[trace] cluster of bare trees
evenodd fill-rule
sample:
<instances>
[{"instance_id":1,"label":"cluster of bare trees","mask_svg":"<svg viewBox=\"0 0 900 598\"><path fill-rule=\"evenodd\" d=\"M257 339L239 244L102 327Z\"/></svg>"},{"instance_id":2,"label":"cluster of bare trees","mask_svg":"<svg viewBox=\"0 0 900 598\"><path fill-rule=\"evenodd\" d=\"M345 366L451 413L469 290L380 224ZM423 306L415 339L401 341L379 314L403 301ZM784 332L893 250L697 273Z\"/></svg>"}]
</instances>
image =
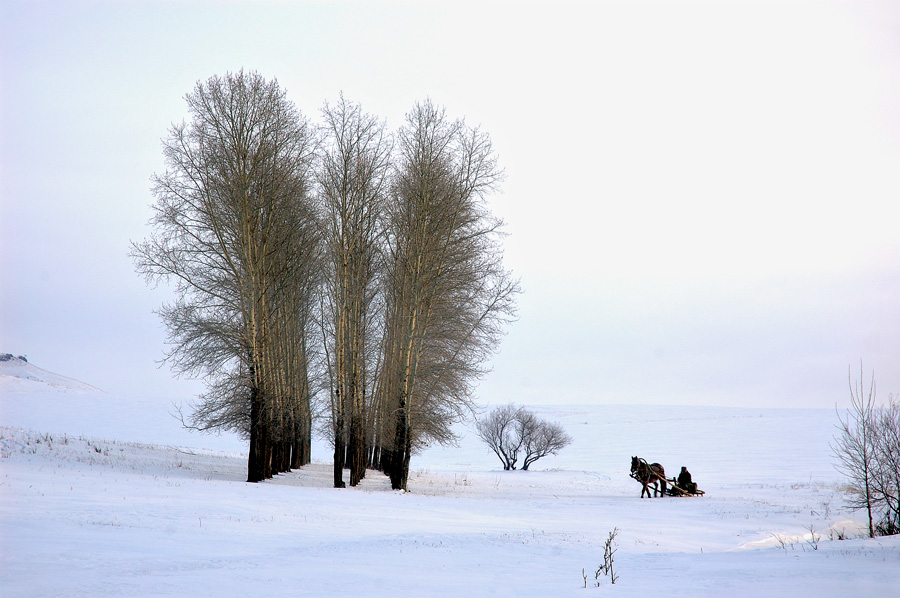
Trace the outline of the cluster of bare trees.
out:
<instances>
[{"instance_id":1,"label":"cluster of bare trees","mask_svg":"<svg viewBox=\"0 0 900 598\"><path fill-rule=\"evenodd\" d=\"M850 378L851 406L845 416L838 412L838 433L832 448L838 460L837 468L848 477L852 490L850 507L867 511L869 536L900 534L900 399L891 394L887 406L878 406L876 402L876 386L873 372L868 393L865 392L861 371L860 379L855 383Z\"/></svg>"},{"instance_id":2,"label":"cluster of bare trees","mask_svg":"<svg viewBox=\"0 0 900 598\"><path fill-rule=\"evenodd\" d=\"M209 387L193 420L198 427L236 429L250 437L248 481L257 481L308 461L310 438L310 389L305 341L308 337L320 244L311 202L315 143L314 133L276 83L242 73L209 79L186 97L191 122L173 126L163 145L167 171L154 177L155 210L152 236L132 248L137 270L151 281L173 281L177 299L159 310L172 342L167 358L177 373L207 378Z\"/></svg>"},{"instance_id":3,"label":"cluster of bare trees","mask_svg":"<svg viewBox=\"0 0 900 598\"><path fill-rule=\"evenodd\" d=\"M520 456L522 459L522 470L527 470L531 464L541 458L551 454L556 454L563 448L571 443L572 439L559 424L548 422L539 418L530 410L511 404L494 408L485 418L476 422L476 433L487 444L500 460L505 470L515 470Z\"/></svg>"},{"instance_id":4,"label":"cluster of bare trees","mask_svg":"<svg viewBox=\"0 0 900 598\"><path fill-rule=\"evenodd\" d=\"M324 141L319 179L323 219L323 234L328 256L324 263L327 273L323 297L323 322L326 339L334 452L334 485L342 488L344 464L350 468L350 482L354 487L365 475L369 437L367 422L372 384L373 357L379 330L381 255L384 240L383 213L389 197L391 146L383 123L342 98L336 106L324 106Z\"/></svg>"},{"instance_id":5,"label":"cluster of bare trees","mask_svg":"<svg viewBox=\"0 0 900 598\"><path fill-rule=\"evenodd\" d=\"M241 72L200 82L187 98L190 121L173 127L163 146L167 172L155 177L153 234L131 250L138 271L150 281L173 281L177 299L159 310L169 332L168 360L178 374L206 377L207 388L190 420L197 429L234 429L249 438L248 480L257 481L308 462L316 406L327 412L328 434L334 445L334 485L341 488L346 467L355 486L372 466L390 475L393 488L405 489L411 453L427 443L452 441L451 423L472 409L471 387L501 337L502 327L513 316L518 285L500 263L499 222L488 212L484 199L501 177L488 135L448 116L429 101L417 104L394 136L381 121L345 99L322 108L323 124L309 125L277 84L254 73Z\"/></svg>"}]
</instances>

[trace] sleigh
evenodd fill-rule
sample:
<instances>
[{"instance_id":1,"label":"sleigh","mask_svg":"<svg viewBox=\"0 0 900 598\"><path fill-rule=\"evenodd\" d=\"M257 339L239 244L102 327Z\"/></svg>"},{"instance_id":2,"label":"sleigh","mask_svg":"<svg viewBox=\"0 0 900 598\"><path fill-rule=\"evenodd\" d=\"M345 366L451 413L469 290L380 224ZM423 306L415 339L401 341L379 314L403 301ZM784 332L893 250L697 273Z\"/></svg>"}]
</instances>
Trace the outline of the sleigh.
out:
<instances>
[{"instance_id":1,"label":"sleigh","mask_svg":"<svg viewBox=\"0 0 900 598\"><path fill-rule=\"evenodd\" d=\"M698 489L696 483L692 483L687 487L678 484L676 478L667 479L667 494L670 496L703 496L705 492Z\"/></svg>"},{"instance_id":2,"label":"sleigh","mask_svg":"<svg viewBox=\"0 0 900 598\"><path fill-rule=\"evenodd\" d=\"M676 478L665 478L665 471L662 465L658 463L650 463L639 457L632 457L630 477L642 484L641 498L645 495L649 498L651 496L649 488L653 485L653 496L704 496L704 491L698 489L696 483L680 484Z\"/></svg>"}]
</instances>

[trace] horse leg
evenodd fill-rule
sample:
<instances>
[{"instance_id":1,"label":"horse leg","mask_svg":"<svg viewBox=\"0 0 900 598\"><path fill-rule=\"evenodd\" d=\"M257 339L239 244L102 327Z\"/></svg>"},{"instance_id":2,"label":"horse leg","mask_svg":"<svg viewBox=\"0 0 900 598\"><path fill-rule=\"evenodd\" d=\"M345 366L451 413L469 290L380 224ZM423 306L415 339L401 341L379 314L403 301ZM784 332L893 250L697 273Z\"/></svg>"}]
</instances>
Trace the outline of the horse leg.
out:
<instances>
[{"instance_id":1,"label":"horse leg","mask_svg":"<svg viewBox=\"0 0 900 598\"><path fill-rule=\"evenodd\" d=\"M665 478L663 477L664 478L660 478L660 481L662 489L661 497L664 497L666 493L667 484Z\"/></svg>"}]
</instances>

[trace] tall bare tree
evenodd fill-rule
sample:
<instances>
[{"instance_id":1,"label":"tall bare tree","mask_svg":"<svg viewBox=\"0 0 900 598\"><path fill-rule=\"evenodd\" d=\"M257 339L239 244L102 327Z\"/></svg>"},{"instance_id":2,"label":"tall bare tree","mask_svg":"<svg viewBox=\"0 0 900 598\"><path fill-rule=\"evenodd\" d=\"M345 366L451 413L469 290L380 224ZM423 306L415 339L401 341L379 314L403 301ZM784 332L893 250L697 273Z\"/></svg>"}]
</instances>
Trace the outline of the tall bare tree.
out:
<instances>
[{"instance_id":1,"label":"tall bare tree","mask_svg":"<svg viewBox=\"0 0 900 598\"><path fill-rule=\"evenodd\" d=\"M417 445L433 441L446 442L453 438L450 425L471 407L471 387L502 334L502 323L514 316L514 297L519 287L502 267L498 233L501 222L491 215L484 202L485 195L494 189L501 175L488 135L447 118L444 110L427 101L414 106L398 136L398 163L388 212L389 247L385 285L385 329L378 392L382 416L379 428L391 431L382 438L383 464L395 489L406 489L411 453Z\"/></svg>"},{"instance_id":2,"label":"tall bare tree","mask_svg":"<svg viewBox=\"0 0 900 598\"><path fill-rule=\"evenodd\" d=\"M850 377L851 407L843 417L838 411L838 434L831 448L838 459L837 469L846 475L850 482L851 492L850 507L867 510L869 536L900 534L900 401L890 394L888 405L877 406L874 371L867 393L862 380L862 365L860 379L854 383Z\"/></svg>"},{"instance_id":3,"label":"tall bare tree","mask_svg":"<svg viewBox=\"0 0 900 598\"><path fill-rule=\"evenodd\" d=\"M891 535L900 533L900 399L891 394L888 404L878 409L875 418L875 430L874 441L876 465L873 472L871 486L874 496L873 502L882 508L882 516L876 531L882 535Z\"/></svg>"},{"instance_id":4,"label":"tall bare tree","mask_svg":"<svg viewBox=\"0 0 900 598\"><path fill-rule=\"evenodd\" d=\"M249 436L248 481L260 481L284 466L283 447L292 446L309 397L303 394L305 347L294 343L308 322L310 279L318 250L317 231L309 199L314 146L309 127L275 80L268 81L258 74L241 72L200 82L186 98L191 121L173 126L163 145L167 171L154 177L154 230L149 239L131 248L137 270L151 281L173 281L177 299L160 310L171 344L167 359L178 374L205 377L209 386L193 419L197 427L234 429Z\"/></svg>"},{"instance_id":5,"label":"tall bare tree","mask_svg":"<svg viewBox=\"0 0 900 598\"><path fill-rule=\"evenodd\" d=\"M415 107L400 132L399 163L392 163L392 144L382 122L343 99L323 109L324 125L316 136L279 87L254 73L239 72L201 82L187 98L191 121L173 127L163 146L168 170L155 178L154 234L132 248L137 270L152 281L175 280L176 300L159 311L169 330L169 361L178 374L205 377L208 385L192 418L193 427L234 429L249 437L248 480L256 481L309 461L313 393L310 371L322 362L328 376L334 456L334 486L343 486L343 468L349 465L351 486L360 482L369 463L377 463L390 474L394 488L405 488L411 454L418 445L453 442L452 423L471 409L471 387L500 338L503 324L513 317L517 284L502 267L498 220L490 215L483 200L500 178L488 135L448 118L428 101ZM314 319L319 333L309 335Z\"/></svg>"},{"instance_id":6,"label":"tall bare tree","mask_svg":"<svg viewBox=\"0 0 900 598\"><path fill-rule=\"evenodd\" d=\"M875 531L873 516L873 508L876 497L873 482L874 473L878 466L876 451L876 390L873 371L868 393L865 392L861 366L859 380L854 383L848 371L851 399L851 406L845 417L838 412L838 426L839 434L831 448L839 461L837 469L846 475L855 489L850 504L852 508L865 509L867 513L869 537L874 537Z\"/></svg>"},{"instance_id":7,"label":"tall bare tree","mask_svg":"<svg viewBox=\"0 0 900 598\"><path fill-rule=\"evenodd\" d=\"M371 355L376 323L377 278L382 230L382 216L390 163L391 144L383 123L354 104L341 97L337 104L324 106L324 147L318 181L323 213L323 226L327 252L327 280L324 294L326 342L330 387L334 456L334 486L342 488L345 460L350 469L350 485L355 486L364 476L367 463L367 408L371 383Z\"/></svg>"}]
</instances>

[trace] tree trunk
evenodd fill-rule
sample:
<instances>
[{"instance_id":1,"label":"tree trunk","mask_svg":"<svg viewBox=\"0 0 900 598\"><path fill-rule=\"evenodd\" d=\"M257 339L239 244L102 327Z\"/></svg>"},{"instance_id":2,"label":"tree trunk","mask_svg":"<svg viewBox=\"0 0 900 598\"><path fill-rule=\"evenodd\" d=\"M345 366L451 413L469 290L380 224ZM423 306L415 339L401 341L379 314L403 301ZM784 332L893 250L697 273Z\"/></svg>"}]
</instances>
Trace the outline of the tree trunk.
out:
<instances>
[{"instance_id":1,"label":"tree trunk","mask_svg":"<svg viewBox=\"0 0 900 598\"><path fill-rule=\"evenodd\" d=\"M358 413L354 413L351 417L350 434L348 449L349 454L350 482L350 486L356 486L364 477L366 464L365 459L365 431L363 425L362 417Z\"/></svg>"},{"instance_id":2,"label":"tree trunk","mask_svg":"<svg viewBox=\"0 0 900 598\"><path fill-rule=\"evenodd\" d=\"M257 388L253 387L250 392L250 438L248 460L248 476L247 481L253 483L258 482L264 479L262 464L262 450L260 434L260 426L261 412L259 394Z\"/></svg>"},{"instance_id":3,"label":"tree trunk","mask_svg":"<svg viewBox=\"0 0 900 598\"><path fill-rule=\"evenodd\" d=\"M298 468L308 464L311 459L311 417L308 407L300 414L295 422L295 429L293 441L291 467Z\"/></svg>"},{"instance_id":4,"label":"tree trunk","mask_svg":"<svg viewBox=\"0 0 900 598\"><path fill-rule=\"evenodd\" d=\"M281 442L274 442L271 447L272 463L272 472L273 476L281 472L282 461L283 453L282 455L283 446Z\"/></svg>"},{"instance_id":5,"label":"tree trunk","mask_svg":"<svg viewBox=\"0 0 900 598\"><path fill-rule=\"evenodd\" d=\"M393 490L407 490L407 482L411 451L411 433L408 416L407 404L407 398L402 399L397 421L390 471L391 484Z\"/></svg>"},{"instance_id":6,"label":"tree trunk","mask_svg":"<svg viewBox=\"0 0 900 598\"><path fill-rule=\"evenodd\" d=\"M335 423L334 438L334 465L333 469L334 475L334 488L344 488L345 484L343 480L344 459L345 451L345 445L343 435L344 417L339 415Z\"/></svg>"},{"instance_id":7,"label":"tree trunk","mask_svg":"<svg viewBox=\"0 0 900 598\"><path fill-rule=\"evenodd\" d=\"M262 451L262 479L269 479L273 477L272 464L272 440L270 427L268 423L265 419L261 418L260 427L259 425Z\"/></svg>"}]
</instances>

